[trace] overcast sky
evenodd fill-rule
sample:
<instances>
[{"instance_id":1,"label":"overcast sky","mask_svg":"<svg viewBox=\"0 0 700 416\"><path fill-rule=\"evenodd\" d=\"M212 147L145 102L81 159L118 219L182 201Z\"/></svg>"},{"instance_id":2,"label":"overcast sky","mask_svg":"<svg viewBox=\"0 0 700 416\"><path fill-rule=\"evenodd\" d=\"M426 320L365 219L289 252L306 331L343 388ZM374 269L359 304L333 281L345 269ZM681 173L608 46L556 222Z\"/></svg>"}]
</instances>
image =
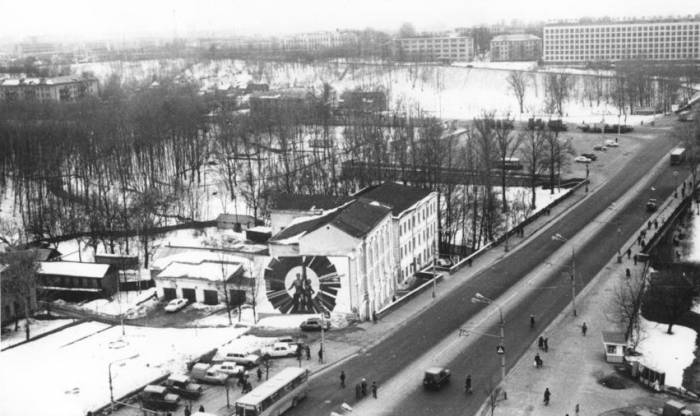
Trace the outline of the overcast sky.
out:
<instances>
[{"instance_id":1,"label":"overcast sky","mask_svg":"<svg viewBox=\"0 0 700 416\"><path fill-rule=\"evenodd\" d=\"M696 14L700 12L700 2L696 0L554 0L270 0L2 0L0 10L3 15L0 26L0 37L16 39L32 36L101 38L137 35L159 35L172 36L174 32L180 36L221 32L232 34L274 34L342 28L359 29L369 27L394 31L404 22L411 22L419 30L436 30L518 19L525 21L575 18L585 16L640 17L644 16Z\"/></svg>"}]
</instances>

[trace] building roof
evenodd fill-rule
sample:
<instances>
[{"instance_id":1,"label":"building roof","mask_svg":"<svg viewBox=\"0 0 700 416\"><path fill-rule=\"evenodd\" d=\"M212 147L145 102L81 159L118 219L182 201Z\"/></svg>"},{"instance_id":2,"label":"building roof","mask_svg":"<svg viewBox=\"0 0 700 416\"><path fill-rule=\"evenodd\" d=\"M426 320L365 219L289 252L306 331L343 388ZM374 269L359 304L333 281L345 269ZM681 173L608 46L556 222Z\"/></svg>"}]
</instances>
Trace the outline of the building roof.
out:
<instances>
[{"instance_id":1,"label":"building roof","mask_svg":"<svg viewBox=\"0 0 700 416\"><path fill-rule=\"evenodd\" d=\"M364 199L358 199L344 206L325 214L306 221L300 222L290 226L281 231L273 237L270 241L279 241L294 237L299 237L314 231L326 225L332 225L338 228L344 232L354 237L361 238L370 232L391 210L390 208L377 202Z\"/></svg>"},{"instance_id":2,"label":"building roof","mask_svg":"<svg viewBox=\"0 0 700 416\"><path fill-rule=\"evenodd\" d=\"M348 202L352 198L345 196L317 195L302 195L278 192L271 195L270 206L272 210L294 210L299 211L328 210L338 207Z\"/></svg>"},{"instance_id":3,"label":"building roof","mask_svg":"<svg viewBox=\"0 0 700 416\"><path fill-rule=\"evenodd\" d=\"M284 89L278 90L260 91L256 91L251 94L251 97L262 99L305 99L309 96L310 92L308 90L302 89L296 88L298 89Z\"/></svg>"},{"instance_id":4,"label":"building roof","mask_svg":"<svg viewBox=\"0 0 700 416\"><path fill-rule=\"evenodd\" d=\"M167 266L163 271L158 274L158 278L183 278L200 279L212 281L222 281L225 277L227 281L242 275L244 271L241 263L222 261L204 260L198 263L193 263L174 261Z\"/></svg>"},{"instance_id":5,"label":"building roof","mask_svg":"<svg viewBox=\"0 0 700 416\"><path fill-rule=\"evenodd\" d=\"M164 270L171 264L176 262L197 265L208 261L222 263L220 262L242 264L247 264L250 262L246 258L232 254L224 250L209 249L205 248L179 247L162 246L158 250L151 264L151 269L157 269ZM218 271L220 277L221 270Z\"/></svg>"},{"instance_id":6,"label":"building roof","mask_svg":"<svg viewBox=\"0 0 700 416\"><path fill-rule=\"evenodd\" d=\"M679 23L683 24L690 23L697 23L700 21L695 18L680 18L654 19L634 18L636 19L624 20L596 20L580 22L581 21L568 21L550 22L545 24L545 27L555 27L584 26L620 25L643 24L670 24Z\"/></svg>"},{"instance_id":7,"label":"building roof","mask_svg":"<svg viewBox=\"0 0 700 416\"><path fill-rule=\"evenodd\" d=\"M540 40L540 37L530 34L501 34L503 35L498 35L491 39L492 42L505 41L523 41L536 40Z\"/></svg>"},{"instance_id":8,"label":"building roof","mask_svg":"<svg viewBox=\"0 0 700 416\"><path fill-rule=\"evenodd\" d=\"M107 273L111 265L107 264L86 263L78 262L56 261L52 262L39 262L38 274L43 275L71 276L76 277L103 278Z\"/></svg>"},{"instance_id":9,"label":"building roof","mask_svg":"<svg viewBox=\"0 0 700 416\"><path fill-rule=\"evenodd\" d=\"M360 197L372 200L377 201L392 208L392 214L398 217L401 213L429 195L430 191L422 189L403 185L393 182L386 182L382 184L368 187L361 190L353 196Z\"/></svg>"},{"instance_id":10,"label":"building roof","mask_svg":"<svg viewBox=\"0 0 700 416\"><path fill-rule=\"evenodd\" d=\"M606 331L602 331L603 343L625 344L627 343L624 334L620 332Z\"/></svg>"}]
</instances>

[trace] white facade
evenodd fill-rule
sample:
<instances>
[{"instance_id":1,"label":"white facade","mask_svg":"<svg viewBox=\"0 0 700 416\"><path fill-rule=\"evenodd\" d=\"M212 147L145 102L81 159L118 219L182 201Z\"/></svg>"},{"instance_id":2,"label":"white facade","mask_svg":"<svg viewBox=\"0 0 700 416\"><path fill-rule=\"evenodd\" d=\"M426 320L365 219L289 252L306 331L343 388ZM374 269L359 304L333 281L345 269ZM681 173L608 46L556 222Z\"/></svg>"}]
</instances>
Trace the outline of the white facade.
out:
<instances>
[{"instance_id":1,"label":"white facade","mask_svg":"<svg viewBox=\"0 0 700 416\"><path fill-rule=\"evenodd\" d=\"M471 61L474 57L474 41L472 37L422 37L418 38L401 38L396 40L397 46L403 54L407 57L430 60L446 60Z\"/></svg>"},{"instance_id":2,"label":"white facade","mask_svg":"<svg viewBox=\"0 0 700 416\"><path fill-rule=\"evenodd\" d=\"M642 60L665 61L700 60L700 21L658 21L656 22L628 22L545 26L543 34L543 61L554 63L566 63L600 61Z\"/></svg>"},{"instance_id":3,"label":"white facade","mask_svg":"<svg viewBox=\"0 0 700 416\"><path fill-rule=\"evenodd\" d=\"M437 194L433 192L426 197L394 218L394 233L398 241L397 247L398 273L397 277L400 283L407 283L415 272L432 263L437 253L438 219Z\"/></svg>"}]
</instances>

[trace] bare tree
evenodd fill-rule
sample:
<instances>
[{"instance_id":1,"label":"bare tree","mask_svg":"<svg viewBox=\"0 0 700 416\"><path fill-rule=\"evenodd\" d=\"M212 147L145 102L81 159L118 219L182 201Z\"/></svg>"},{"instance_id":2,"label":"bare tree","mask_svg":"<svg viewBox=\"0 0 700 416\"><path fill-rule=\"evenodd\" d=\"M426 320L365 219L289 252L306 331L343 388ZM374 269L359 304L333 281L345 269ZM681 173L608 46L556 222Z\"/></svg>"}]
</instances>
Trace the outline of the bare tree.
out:
<instances>
[{"instance_id":1,"label":"bare tree","mask_svg":"<svg viewBox=\"0 0 700 416\"><path fill-rule=\"evenodd\" d=\"M641 341L643 333L643 329L640 324L640 316L643 299L647 284L647 278L648 268L645 267L640 275L631 276L618 284L613 295L613 307L611 320L623 329L626 339L633 351L635 350Z\"/></svg>"},{"instance_id":2,"label":"bare tree","mask_svg":"<svg viewBox=\"0 0 700 416\"><path fill-rule=\"evenodd\" d=\"M506 195L506 181L508 172L506 163L507 159L511 158L520 147L522 136L513 132L513 120L506 116L506 119L495 121L495 135L496 147L500 168L502 200L502 212L508 212L508 205Z\"/></svg>"},{"instance_id":3,"label":"bare tree","mask_svg":"<svg viewBox=\"0 0 700 416\"><path fill-rule=\"evenodd\" d=\"M547 128L540 129L536 127L522 133L522 143L521 154L523 157L527 172L530 177L531 201L531 209L536 209L536 190L538 177L542 169L543 162L546 157L545 153L548 136L552 134Z\"/></svg>"},{"instance_id":4,"label":"bare tree","mask_svg":"<svg viewBox=\"0 0 700 416\"><path fill-rule=\"evenodd\" d=\"M694 289L691 283L686 276L670 270L659 270L651 279L648 289L645 294L642 306L644 315L650 319L659 322L664 322L668 324L667 333L672 334L672 328L679 320L691 307L694 294Z\"/></svg>"},{"instance_id":5,"label":"bare tree","mask_svg":"<svg viewBox=\"0 0 700 416\"><path fill-rule=\"evenodd\" d=\"M520 115L524 113L524 99L528 85L528 79L523 71L511 71L507 79L508 84L511 91L515 96L519 106Z\"/></svg>"},{"instance_id":6,"label":"bare tree","mask_svg":"<svg viewBox=\"0 0 700 416\"><path fill-rule=\"evenodd\" d=\"M32 250L23 250L0 254L0 268L5 267L1 274L2 279L0 283L3 296L14 298L21 304L25 321L25 331L26 339L30 340L30 321L29 323L30 312L36 298L37 282L36 270L37 272L36 253Z\"/></svg>"},{"instance_id":7,"label":"bare tree","mask_svg":"<svg viewBox=\"0 0 700 416\"><path fill-rule=\"evenodd\" d=\"M563 108L564 104L569 98L571 87L571 79L568 73L548 73L545 78L545 84L546 106L551 112L556 111L560 117L564 115Z\"/></svg>"}]
</instances>

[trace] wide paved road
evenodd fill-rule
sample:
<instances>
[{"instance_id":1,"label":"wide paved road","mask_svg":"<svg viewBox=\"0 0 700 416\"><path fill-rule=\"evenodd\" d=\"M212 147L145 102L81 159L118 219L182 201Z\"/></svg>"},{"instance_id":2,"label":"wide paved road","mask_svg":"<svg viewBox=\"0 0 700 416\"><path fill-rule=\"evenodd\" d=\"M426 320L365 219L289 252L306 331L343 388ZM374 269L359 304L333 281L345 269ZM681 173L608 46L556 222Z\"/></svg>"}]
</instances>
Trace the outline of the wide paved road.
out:
<instances>
[{"instance_id":1,"label":"wide paved road","mask_svg":"<svg viewBox=\"0 0 700 416\"><path fill-rule=\"evenodd\" d=\"M542 262L563 244L552 240L550 233L543 233L490 268L478 274L427 309L410 324L404 326L365 353L350 359L343 367L370 380L377 380L380 385L446 337L451 335L486 305L470 303L476 291L495 299ZM387 409L387 414L414 415L474 415L486 397L485 386L500 377L500 363L495 351L497 339L481 337L479 341L471 344L450 366L455 376L455 382L447 388L433 393L423 391L420 380L406 380L406 383L415 383L416 388L396 409ZM563 270L554 272L551 279L516 305L506 317L506 345L508 349L508 369L523 354L539 333L570 301L570 286L561 282L565 265L559 267ZM579 204L565 216L555 221L551 229L570 239L634 185L673 147L673 141L667 137L660 137L647 143L627 165L591 197ZM626 240L647 218L644 206L649 195L643 192L625 208L620 209L614 220L620 220L622 240L617 236L617 225L604 224L599 236L586 246L578 248L576 270L579 287L585 285L604 265L616 250L617 242ZM326 377L318 377L312 381L309 398L288 413L295 415L328 415L344 401L352 405L354 401L353 392L338 389L336 376L333 372ZM666 168L654 181L655 197L663 200L670 194L675 179L670 168ZM467 399L462 393L462 380L467 372L472 373L475 389L474 394ZM538 330L530 330L527 321L530 314L538 316ZM353 386L360 380L351 377L347 384ZM483 328L486 333L497 333L495 328ZM592 323L588 325L593 330L596 324Z\"/></svg>"}]
</instances>

